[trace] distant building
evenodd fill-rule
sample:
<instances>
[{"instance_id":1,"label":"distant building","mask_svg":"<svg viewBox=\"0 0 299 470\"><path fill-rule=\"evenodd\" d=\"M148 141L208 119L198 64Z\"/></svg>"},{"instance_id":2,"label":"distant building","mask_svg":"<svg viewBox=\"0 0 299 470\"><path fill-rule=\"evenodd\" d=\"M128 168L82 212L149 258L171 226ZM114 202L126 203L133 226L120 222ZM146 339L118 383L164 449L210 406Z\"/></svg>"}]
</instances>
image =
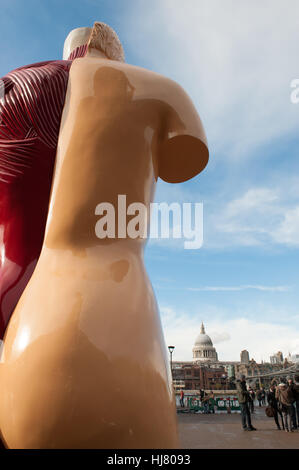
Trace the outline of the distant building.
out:
<instances>
[{"instance_id":1,"label":"distant building","mask_svg":"<svg viewBox=\"0 0 299 470\"><path fill-rule=\"evenodd\" d=\"M270 357L270 363L273 364L283 364L284 358L283 360L283 355L281 351L278 351L277 353L271 356Z\"/></svg>"},{"instance_id":2,"label":"distant building","mask_svg":"<svg viewBox=\"0 0 299 470\"><path fill-rule=\"evenodd\" d=\"M240 354L241 363L244 364L248 364L249 362L249 352L246 350L242 350Z\"/></svg>"},{"instance_id":3,"label":"distant building","mask_svg":"<svg viewBox=\"0 0 299 470\"><path fill-rule=\"evenodd\" d=\"M267 373L270 377L272 372L277 372L282 369L290 366L292 362L299 361L299 354L294 355L284 360L282 352L279 351L271 357L270 363L264 362L258 363L253 359L249 359L249 352L243 349L240 354L240 361L219 361L217 352L209 335L206 334L204 325L202 322L199 335L196 338L192 351L193 359L189 361L173 361L172 368L173 385L176 391L184 389L189 391L202 389L209 390L231 390L235 388L235 379L239 379L241 375L245 375L247 379L251 380L253 386L270 383L271 377L267 380ZM265 375L261 380L260 376Z\"/></svg>"},{"instance_id":4,"label":"distant building","mask_svg":"<svg viewBox=\"0 0 299 470\"><path fill-rule=\"evenodd\" d=\"M195 390L199 391L200 389L209 390L224 390L228 388L227 373L223 366L212 366L209 364L195 364L192 362L173 362L172 371L174 388L178 391L182 389L187 390Z\"/></svg>"},{"instance_id":5,"label":"distant building","mask_svg":"<svg viewBox=\"0 0 299 470\"><path fill-rule=\"evenodd\" d=\"M289 368L292 364L293 363L289 361L291 360L287 360L289 359L286 357L283 362L283 367L284 369Z\"/></svg>"},{"instance_id":6,"label":"distant building","mask_svg":"<svg viewBox=\"0 0 299 470\"><path fill-rule=\"evenodd\" d=\"M296 363L299 362L299 354L295 354L297 353L293 354L290 356L290 360L292 363Z\"/></svg>"},{"instance_id":7,"label":"distant building","mask_svg":"<svg viewBox=\"0 0 299 470\"><path fill-rule=\"evenodd\" d=\"M200 333L197 337L193 349L193 361L198 362L204 363L211 362L218 362L218 356L216 350L213 346L212 340L205 332L204 324L202 322Z\"/></svg>"},{"instance_id":8,"label":"distant building","mask_svg":"<svg viewBox=\"0 0 299 470\"><path fill-rule=\"evenodd\" d=\"M284 367L282 364L274 363L258 363L253 359L251 359L248 364L240 363L236 365L235 366L236 374L236 378L240 378L241 375L244 375L249 378L252 377L257 377L262 374L267 374L272 372L276 372L280 370Z\"/></svg>"},{"instance_id":9,"label":"distant building","mask_svg":"<svg viewBox=\"0 0 299 470\"><path fill-rule=\"evenodd\" d=\"M235 378L235 365L233 364L228 364L224 366L227 372L228 378L232 379Z\"/></svg>"},{"instance_id":10,"label":"distant building","mask_svg":"<svg viewBox=\"0 0 299 470\"><path fill-rule=\"evenodd\" d=\"M283 357L283 353L280 351L278 351L277 354L276 354L280 361L282 363L284 359Z\"/></svg>"},{"instance_id":11,"label":"distant building","mask_svg":"<svg viewBox=\"0 0 299 470\"><path fill-rule=\"evenodd\" d=\"M204 325L202 322L199 335L197 336L192 350L193 354L193 361L174 361L172 367L173 385L177 391L181 389L190 390L198 390L202 389L209 390L223 390L228 389L231 385L228 377L227 366L219 362L217 352L213 345L211 338L206 334Z\"/></svg>"}]
</instances>

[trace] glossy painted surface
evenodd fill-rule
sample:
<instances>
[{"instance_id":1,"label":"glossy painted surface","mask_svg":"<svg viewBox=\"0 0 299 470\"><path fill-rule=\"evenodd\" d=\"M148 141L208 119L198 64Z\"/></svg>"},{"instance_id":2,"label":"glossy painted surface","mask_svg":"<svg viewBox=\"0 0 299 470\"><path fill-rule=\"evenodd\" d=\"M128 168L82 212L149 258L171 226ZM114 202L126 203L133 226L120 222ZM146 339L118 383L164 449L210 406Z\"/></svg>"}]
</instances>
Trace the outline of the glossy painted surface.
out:
<instances>
[{"instance_id":1,"label":"glossy painted surface","mask_svg":"<svg viewBox=\"0 0 299 470\"><path fill-rule=\"evenodd\" d=\"M49 200L60 122L67 86L70 62L66 61L53 61L29 65L18 69L3 77L5 88L4 100L0 104L0 338L3 337L7 323L34 269L41 250L47 216Z\"/></svg>"},{"instance_id":2,"label":"glossy painted surface","mask_svg":"<svg viewBox=\"0 0 299 470\"><path fill-rule=\"evenodd\" d=\"M0 367L1 374L0 415L1 430L7 446L13 448L173 448L179 447L177 434L175 404L169 368L169 360L164 341L156 300L143 264L144 239L98 239L95 233L95 225L100 216L95 216L95 207L101 202L110 202L116 206L119 193L127 195L127 203L142 202L148 206L153 198L156 180L159 176L168 181L183 181L200 172L207 163L208 155L203 128L191 101L177 84L161 76L137 67L88 55L72 63L59 138L55 172L44 243L36 268L18 304L7 329Z\"/></svg>"}]
</instances>

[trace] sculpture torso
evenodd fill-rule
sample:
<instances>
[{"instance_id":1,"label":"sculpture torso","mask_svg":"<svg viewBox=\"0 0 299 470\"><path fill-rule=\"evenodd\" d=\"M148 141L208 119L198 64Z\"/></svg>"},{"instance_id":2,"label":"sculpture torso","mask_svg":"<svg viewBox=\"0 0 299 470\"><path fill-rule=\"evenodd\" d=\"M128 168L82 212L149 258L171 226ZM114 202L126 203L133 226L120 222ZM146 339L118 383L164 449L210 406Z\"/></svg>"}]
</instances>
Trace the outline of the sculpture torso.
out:
<instances>
[{"instance_id":1,"label":"sculpture torso","mask_svg":"<svg viewBox=\"0 0 299 470\"><path fill-rule=\"evenodd\" d=\"M159 175L167 179L168 158L172 158L174 166L169 169L170 180L174 180L181 166L176 160L183 147L191 156L185 174L177 175L178 180L184 180L200 171L206 162L193 163L203 148L204 133L193 109L186 110L186 96L173 94L170 81L154 73L118 62L87 57L73 61L61 126L45 240L36 269L14 313L8 328L1 364L4 387L0 399L0 423L5 441L12 447L87 447L120 448L157 447L169 448L178 446L173 394L167 357L155 298L144 268L142 255L144 239L97 239L95 232L96 221L95 208L101 202L110 202L117 208L117 195L127 195L127 203L142 202L148 206L153 197L155 181ZM173 150L170 137L180 136ZM12 408L15 416L14 426L11 420Z\"/></svg>"}]
</instances>

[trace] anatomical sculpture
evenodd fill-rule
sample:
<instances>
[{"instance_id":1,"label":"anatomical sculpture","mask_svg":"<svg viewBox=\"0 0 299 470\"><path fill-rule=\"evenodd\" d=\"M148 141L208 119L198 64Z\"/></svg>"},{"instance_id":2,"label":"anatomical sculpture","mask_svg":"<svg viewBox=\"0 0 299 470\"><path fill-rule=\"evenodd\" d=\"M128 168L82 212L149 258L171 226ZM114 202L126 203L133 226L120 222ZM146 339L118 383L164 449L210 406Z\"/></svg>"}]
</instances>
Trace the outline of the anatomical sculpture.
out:
<instances>
[{"instance_id":1,"label":"anatomical sculpture","mask_svg":"<svg viewBox=\"0 0 299 470\"><path fill-rule=\"evenodd\" d=\"M184 90L173 81L151 71L124 63L123 49L115 32L104 23L95 23L93 28L79 28L71 32L65 42L64 59L25 66L10 73L1 80L5 95L0 104L0 236L1 259L0 272L1 331L4 335L0 363L0 429L3 442L7 448L179 448L174 397L167 355L155 297L143 264L144 237L100 238L96 236L95 225L98 219L94 209L102 201L117 205L118 195L126 195L127 204L141 201L147 208L152 201L158 176L171 184L186 181L203 170L209 159L206 138L198 113Z\"/></svg>"}]
</instances>

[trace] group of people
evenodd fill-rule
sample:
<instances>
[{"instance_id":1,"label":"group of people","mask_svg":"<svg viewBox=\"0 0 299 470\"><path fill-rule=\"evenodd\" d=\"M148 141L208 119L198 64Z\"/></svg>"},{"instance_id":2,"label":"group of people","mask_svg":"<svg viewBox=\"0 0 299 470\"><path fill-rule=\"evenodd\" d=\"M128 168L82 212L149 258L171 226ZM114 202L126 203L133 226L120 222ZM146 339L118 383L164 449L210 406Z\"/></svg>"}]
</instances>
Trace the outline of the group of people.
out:
<instances>
[{"instance_id":1,"label":"group of people","mask_svg":"<svg viewBox=\"0 0 299 470\"><path fill-rule=\"evenodd\" d=\"M259 405L259 407L266 404L266 392L264 388L262 386L262 388L255 391L254 391L252 387L248 387L249 399L249 408L251 413L255 412L254 411L254 407L255 399L258 401Z\"/></svg>"},{"instance_id":2,"label":"group of people","mask_svg":"<svg viewBox=\"0 0 299 470\"><path fill-rule=\"evenodd\" d=\"M251 421L251 415L254 411L254 403L255 397L258 401L260 406L265 405L267 397L269 414L273 416L277 427L277 429L289 432L299 429L299 376L295 376L295 382L290 376L285 379L281 379L280 384L273 380L268 392L263 388L259 390L255 393L251 387L247 388L244 374L237 383L238 398L241 411L242 424L244 431L252 431L256 430ZM281 422L279 422L279 417Z\"/></svg>"},{"instance_id":3,"label":"group of people","mask_svg":"<svg viewBox=\"0 0 299 470\"><path fill-rule=\"evenodd\" d=\"M212 392L208 394L203 390L201 389L199 390L200 396L200 400L203 406L203 410L204 414L215 413L215 407L216 403L214 393ZM185 391L181 390L180 395L180 406L184 408L184 392Z\"/></svg>"},{"instance_id":4,"label":"group of people","mask_svg":"<svg viewBox=\"0 0 299 470\"><path fill-rule=\"evenodd\" d=\"M273 416L278 429L283 429L287 432L297 430L299 429L299 376L295 376L295 382L291 377L287 377L287 380L283 379L279 384L273 382L267 396L269 406L271 406L273 412ZM279 417L281 421L282 426L280 426Z\"/></svg>"},{"instance_id":5,"label":"group of people","mask_svg":"<svg viewBox=\"0 0 299 470\"><path fill-rule=\"evenodd\" d=\"M237 382L237 391L241 414L242 424L244 431L254 431L257 429L252 425L251 418L251 414L254 413L254 404L256 399L260 406L268 404L269 415L273 416L277 429L292 432L299 429L299 376L296 376L294 381L290 376L285 379L281 379L279 383L274 379L268 391L262 388L255 391L251 386L247 387L245 377L243 374ZM203 390L200 390L200 400L203 405L203 413L215 413L215 407L216 403L214 393L212 392L208 394ZM181 389L180 396L180 405L184 408L184 393Z\"/></svg>"},{"instance_id":6,"label":"group of people","mask_svg":"<svg viewBox=\"0 0 299 470\"><path fill-rule=\"evenodd\" d=\"M203 405L203 410L204 414L215 413L215 407L216 403L214 393L212 392L208 394L203 390L200 390L200 395L201 401Z\"/></svg>"}]
</instances>

